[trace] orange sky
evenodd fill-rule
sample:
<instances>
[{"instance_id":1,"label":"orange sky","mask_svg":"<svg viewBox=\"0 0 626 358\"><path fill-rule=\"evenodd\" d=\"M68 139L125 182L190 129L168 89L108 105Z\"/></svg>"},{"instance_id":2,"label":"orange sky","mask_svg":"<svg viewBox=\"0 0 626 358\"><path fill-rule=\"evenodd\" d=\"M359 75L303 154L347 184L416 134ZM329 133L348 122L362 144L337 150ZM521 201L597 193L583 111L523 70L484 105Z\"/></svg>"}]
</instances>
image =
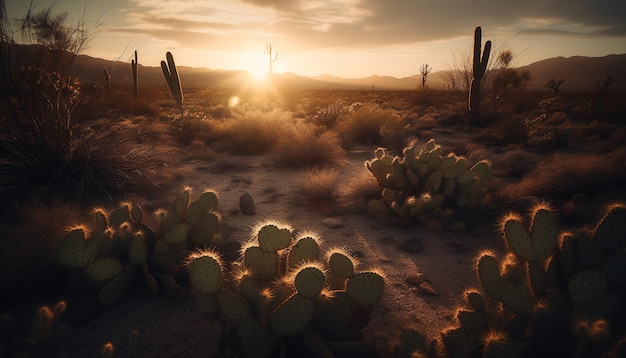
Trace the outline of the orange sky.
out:
<instances>
[{"instance_id":1,"label":"orange sky","mask_svg":"<svg viewBox=\"0 0 626 358\"><path fill-rule=\"evenodd\" d=\"M519 66L550 57L579 55L598 56L626 52L626 2L611 0L581 1L563 0L472 0L350 0L328 1L302 0L183 0L121 0L117 1L57 0L34 0L35 13L46 8L55 1L55 13L68 13L68 24L75 24L83 14L87 26L95 31L84 53L99 58L129 62L134 49L138 51L140 64L148 66L157 66L167 50L173 53L179 66L205 67L215 69L243 69L259 72L268 71L268 59L264 55L265 45L270 42L279 55L274 67L275 72L290 72L310 76L329 74L347 78L365 77L373 74L403 77L417 74L421 65L427 63L435 71L444 70L454 63L454 56L471 49L474 26L481 25L483 30L483 41L491 39L496 48L506 46L517 56L513 64ZM27 11L29 0L6 1L9 20L19 18ZM20 26L13 22L14 30Z\"/></svg>"}]
</instances>

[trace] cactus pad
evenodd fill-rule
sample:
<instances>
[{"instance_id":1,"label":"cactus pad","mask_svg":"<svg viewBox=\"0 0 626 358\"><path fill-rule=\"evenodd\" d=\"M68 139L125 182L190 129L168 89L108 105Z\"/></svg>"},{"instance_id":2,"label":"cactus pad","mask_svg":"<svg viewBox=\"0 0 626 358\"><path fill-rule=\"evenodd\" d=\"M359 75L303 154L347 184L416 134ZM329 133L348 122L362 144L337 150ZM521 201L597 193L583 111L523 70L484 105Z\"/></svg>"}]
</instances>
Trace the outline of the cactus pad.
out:
<instances>
[{"instance_id":1,"label":"cactus pad","mask_svg":"<svg viewBox=\"0 0 626 358\"><path fill-rule=\"evenodd\" d=\"M368 306L374 305L380 302L380 301L384 292L385 279L379 274L374 272L360 272L349 278L346 287L346 292L348 296L356 302Z\"/></svg>"},{"instance_id":2,"label":"cactus pad","mask_svg":"<svg viewBox=\"0 0 626 358\"><path fill-rule=\"evenodd\" d=\"M101 258L95 260L89 264L86 268L86 273L89 278L101 282L106 282L112 279L116 276L123 270L123 265L117 258L111 257Z\"/></svg>"},{"instance_id":3,"label":"cactus pad","mask_svg":"<svg viewBox=\"0 0 626 358\"><path fill-rule=\"evenodd\" d=\"M626 248L626 207L620 206L613 206L606 214L595 229L593 234L594 240L603 253L608 256L612 255Z\"/></svg>"},{"instance_id":4,"label":"cactus pad","mask_svg":"<svg viewBox=\"0 0 626 358\"><path fill-rule=\"evenodd\" d=\"M189 227L187 223L183 222L175 225L165 232L163 238L168 244L173 245L185 242L189 233Z\"/></svg>"},{"instance_id":5,"label":"cactus pad","mask_svg":"<svg viewBox=\"0 0 626 358\"><path fill-rule=\"evenodd\" d=\"M258 240L259 246L263 251L270 252L275 252L286 248L290 245L291 241L291 234L289 229L285 228L279 228L275 225L265 225L259 230L258 235Z\"/></svg>"},{"instance_id":6,"label":"cactus pad","mask_svg":"<svg viewBox=\"0 0 626 358\"><path fill-rule=\"evenodd\" d=\"M237 294L227 290L221 289L217 295L217 299L220 310L224 316L231 320L238 321L247 316L251 316L252 312L249 303L243 298Z\"/></svg>"},{"instance_id":7,"label":"cactus pad","mask_svg":"<svg viewBox=\"0 0 626 358\"><path fill-rule=\"evenodd\" d=\"M223 277L222 268L220 263L213 253L200 253L199 256L194 257L194 253L189 259L188 271L190 283L194 289L200 292L208 294L217 294L223 286Z\"/></svg>"},{"instance_id":8,"label":"cactus pad","mask_svg":"<svg viewBox=\"0 0 626 358\"><path fill-rule=\"evenodd\" d=\"M253 273L257 277L264 280L272 280L277 273L279 262L279 256L277 252L269 252L263 251L259 246L251 246L244 250L243 260L245 267Z\"/></svg>"},{"instance_id":9,"label":"cactus pad","mask_svg":"<svg viewBox=\"0 0 626 358\"><path fill-rule=\"evenodd\" d=\"M303 330L308 323L313 318L314 312L314 305L312 299L298 294L294 294L286 300L271 313L269 320L271 329L278 334L287 336L296 334Z\"/></svg>"},{"instance_id":10,"label":"cactus pad","mask_svg":"<svg viewBox=\"0 0 626 358\"><path fill-rule=\"evenodd\" d=\"M348 278L354 276L355 272L355 268L354 259L349 256L345 253L338 251L336 251L331 253L328 259L328 265L331 269L332 273L342 278Z\"/></svg>"},{"instance_id":11,"label":"cactus pad","mask_svg":"<svg viewBox=\"0 0 626 358\"><path fill-rule=\"evenodd\" d=\"M95 259L98 253L98 246L96 241L89 240L85 240L84 231L81 229L75 229L60 239L55 248L55 257L60 263L67 266L76 268L85 267L92 261Z\"/></svg>"},{"instance_id":12,"label":"cactus pad","mask_svg":"<svg viewBox=\"0 0 626 358\"><path fill-rule=\"evenodd\" d=\"M320 252L319 247L317 242L312 236L306 236L299 239L291 248L288 255L287 264L289 268L294 268L302 264L302 263L317 260L319 257Z\"/></svg>"},{"instance_id":13,"label":"cactus pad","mask_svg":"<svg viewBox=\"0 0 626 358\"><path fill-rule=\"evenodd\" d=\"M298 293L299 294L306 297L313 297L319 295L324 287L326 278L323 271L315 266L305 266L298 270L294 280L294 284Z\"/></svg>"}]
</instances>

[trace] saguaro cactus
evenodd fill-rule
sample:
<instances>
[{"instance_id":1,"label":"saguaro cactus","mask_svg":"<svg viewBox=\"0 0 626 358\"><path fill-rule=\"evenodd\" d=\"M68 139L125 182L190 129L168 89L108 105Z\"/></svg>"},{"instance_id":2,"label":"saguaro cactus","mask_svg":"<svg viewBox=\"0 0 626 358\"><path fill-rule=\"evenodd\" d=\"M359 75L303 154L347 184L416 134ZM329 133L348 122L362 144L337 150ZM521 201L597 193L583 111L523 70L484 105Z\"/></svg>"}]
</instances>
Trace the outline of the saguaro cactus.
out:
<instances>
[{"instance_id":1,"label":"saguaro cactus","mask_svg":"<svg viewBox=\"0 0 626 358\"><path fill-rule=\"evenodd\" d=\"M274 52L274 57L272 57L273 48L272 47L271 43L267 43L266 46L265 54L268 56L269 60L269 74L271 75L273 72L273 63L277 61L278 51Z\"/></svg>"},{"instance_id":2,"label":"saguaro cactus","mask_svg":"<svg viewBox=\"0 0 626 358\"><path fill-rule=\"evenodd\" d=\"M138 68L137 51L134 51L134 58L131 62L133 81L133 95L136 102L138 99Z\"/></svg>"},{"instance_id":3,"label":"saguaro cactus","mask_svg":"<svg viewBox=\"0 0 626 358\"><path fill-rule=\"evenodd\" d=\"M183 104L183 93L178 74L173 57L171 52L167 52L166 54L167 64L165 61L161 61L161 67L168 86L171 94L182 112Z\"/></svg>"},{"instance_id":4,"label":"saguaro cactus","mask_svg":"<svg viewBox=\"0 0 626 358\"><path fill-rule=\"evenodd\" d=\"M111 76L106 66L103 69L103 76L105 83L105 88L110 90L111 84L110 85Z\"/></svg>"},{"instance_id":5,"label":"saguaro cactus","mask_svg":"<svg viewBox=\"0 0 626 358\"><path fill-rule=\"evenodd\" d=\"M481 27L477 26L475 29L473 52L473 76L469 93L469 110L471 118L474 122L479 117L480 101L480 83L485 74L491 49L491 41L486 41L483 53L481 58Z\"/></svg>"}]
</instances>

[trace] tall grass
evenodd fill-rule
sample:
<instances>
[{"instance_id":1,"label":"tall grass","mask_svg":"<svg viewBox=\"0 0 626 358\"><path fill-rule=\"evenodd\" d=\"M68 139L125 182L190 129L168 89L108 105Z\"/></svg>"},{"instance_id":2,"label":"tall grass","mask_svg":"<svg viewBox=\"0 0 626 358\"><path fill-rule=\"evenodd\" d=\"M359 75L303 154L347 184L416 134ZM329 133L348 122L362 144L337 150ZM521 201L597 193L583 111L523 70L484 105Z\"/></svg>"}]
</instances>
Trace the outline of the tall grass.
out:
<instances>
[{"instance_id":1,"label":"tall grass","mask_svg":"<svg viewBox=\"0 0 626 358\"><path fill-rule=\"evenodd\" d=\"M311 124L300 123L287 127L282 136L276 139L278 142L273 151L273 155L275 162L279 165L295 168L303 168L333 166L339 164L345 160L345 152L342 147L340 139L335 132L321 129Z\"/></svg>"},{"instance_id":2,"label":"tall grass","mask_svg":"<svg viewBox=\"0 0 626 358\"><path fill-rule=\"evenodd\" d=\"M103 122L85 121L79 116L81 85L79 81L32 68L20 74L22 81L11 97L0 103L0 199L18 202L32 198L41 199L65 199L81 201L126 194L131 192L154 193L158 187L154 171L159 162L154 155L146 150L132 145L131 138L119 135L114 121Z\"/></svg>"},{"instance_id":3,"label":"tall grass","mask_svg":"<svg viewBox=\"0 0 626 358\"><path fill-rule=\"evenodd\" d=\"M366 104L340 117L334 128L340 135L344 142L344 146L349 147L355 144L374 144L390 146L397 146L400 142L400 147L404 146L403 140L407 135L407 126L404 120L394 111L390 109L380 109L377 105Z\"/></svg>"},{"instance_id":4,"label":"tall grass","mask_svg":"<svg viewBox=\"0 0 626 358\"><path fill-rule=\"evenodd\" d=\"M510 201L518 201L525 197L532 196L554 200L569 200L577 193L593 194L615 186L623 186L626 182L626 150L622 148L607 154L578 154L558 153L539 163L517 183L501 188L496 195Z\"/></svg>"}]
</instances>

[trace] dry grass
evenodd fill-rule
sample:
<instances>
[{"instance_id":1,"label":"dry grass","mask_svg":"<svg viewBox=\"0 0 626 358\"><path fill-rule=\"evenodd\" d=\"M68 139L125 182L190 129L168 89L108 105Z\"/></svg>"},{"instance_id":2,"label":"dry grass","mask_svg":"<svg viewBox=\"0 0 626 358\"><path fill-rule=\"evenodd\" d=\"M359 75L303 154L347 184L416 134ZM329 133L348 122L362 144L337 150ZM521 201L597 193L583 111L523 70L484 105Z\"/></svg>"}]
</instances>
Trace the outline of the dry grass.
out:
<instances>
[{"instance_id":1,"label":"dry grass","mask_svg":"<svg viewBox=\"0 0 626 358\"><path fill-rule=\"evenodd\" d=\"M337 205L339 198L339 193L337 188L338 182L338 175L336 171L332 169L324 168L326 169L316 169L308 170L303 178L300 190L300 198L310 203L312 207L324 214L330 214Z\"/></svg>"},{"instance_id":2,"label":"dry grass","mask_svg":"<svg viewBox=\"0 0 626 358\"><path fill-rule=\"evenodd\" d=\"M295 168L303 168L333 166L339 164L345 160L345 153L341 145L339 138L335 132L322 130L311 124L299 123L285 129L283 134L279 139L273 151L273 157L276 164L283 166Z\"/></svg>"},{"instance_id":3,"label":"dry grass","mask_svg":"<svg viewBox=\"0 0 626 358\"><path fill-rule=\"evenodd\" d=\"M366 200L380 196L381 192L381 188L377 180L370 172L363 170L360 174L353 176L340 187L340 195L343 200L350 201L356 200L360 198L365 198Z\"/></svg>"},{"instance_id":4,"label":"dry grass","mask_svg":"<svg viewBox=\"0 0 626 358\"><path fill-rule=\"evenodd\" d=\"M496 195L510 201L518 201L525 197L532 196L554 200L569 200L574 195L580 193L591 194L615 186L624 185L626 181L626 149L622 149L606 154L571 154L563 153L555 154L540 163L518 182L501 189Z\"/></svg>"},{"instance_id":5,"label":"dry grass","mask_svg":"<svg viewBox=\"0 0 626 358\"><path fill-rule=\"evenodd\" d=\"M334 128L343 140L345 146L350 146L356 144L375 144L389 146L397 145L398 142L403 143L399 146L404 146L402 139L408 135L408 126L404 121L394 110L388 109L380 109L377 105L367 104L356 109L341 117Z\"/></svg>"},{"instance_id":6,"label":"dry grass","mask_svg":"<svg viewBox=\"0 0 626 358\"><path fill-rule=\"evenodd\" d=\"M220 138L219 147L233 154L246 155L256 155L271 152L278 142L281 137L285 135L287 126L289 125L292 119L290 113L278 109L274 109L266 112L259 110L249 110L234 114L233 118L222 121L219 131Z\"/></svg>"}]
</instances>

